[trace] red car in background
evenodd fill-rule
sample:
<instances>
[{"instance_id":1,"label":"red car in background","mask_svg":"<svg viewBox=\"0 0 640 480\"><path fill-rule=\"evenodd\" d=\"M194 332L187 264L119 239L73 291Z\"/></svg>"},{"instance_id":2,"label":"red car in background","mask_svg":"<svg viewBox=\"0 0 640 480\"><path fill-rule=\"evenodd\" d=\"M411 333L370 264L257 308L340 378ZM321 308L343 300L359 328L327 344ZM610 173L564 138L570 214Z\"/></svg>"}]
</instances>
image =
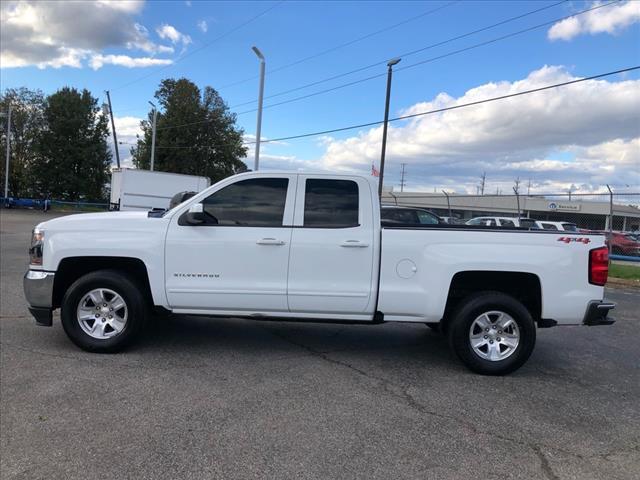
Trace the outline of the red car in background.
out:
<instances>
[{"instance_id":1,"label":"red car in background","mask_svg":"<svg viewBox=\"0 0 640 480\"><path fill-rule=\"evenodd\" d=\"M613 254L631 256L640 256L640 243L631 235L621 232L611 232L611 253ZM607 246L609 241L609 232L603 232L607 237Z\"/></svg>"}]
</instances>

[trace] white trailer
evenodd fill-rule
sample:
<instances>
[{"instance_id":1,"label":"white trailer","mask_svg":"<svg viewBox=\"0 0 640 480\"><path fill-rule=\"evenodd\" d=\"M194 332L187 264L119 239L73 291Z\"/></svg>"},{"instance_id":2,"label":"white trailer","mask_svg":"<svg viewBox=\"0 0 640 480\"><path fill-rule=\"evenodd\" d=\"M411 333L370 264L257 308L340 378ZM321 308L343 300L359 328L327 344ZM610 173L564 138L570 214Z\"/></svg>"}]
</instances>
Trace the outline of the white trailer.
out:
<instances>
[{"instance_id":1,"label":"white trailer","mask_svg":"<svg viewBox=\"0 0 640 480\"><path fill-rule=\"evenodd\" d=\"M151 210L155 208L167 209L171 199L175 194L184 191L199 192L210 186L210 180L206 177L154 171L123 168L112 170L110 202L110 210L139 211Z\"/></svg>"}]
</instances>

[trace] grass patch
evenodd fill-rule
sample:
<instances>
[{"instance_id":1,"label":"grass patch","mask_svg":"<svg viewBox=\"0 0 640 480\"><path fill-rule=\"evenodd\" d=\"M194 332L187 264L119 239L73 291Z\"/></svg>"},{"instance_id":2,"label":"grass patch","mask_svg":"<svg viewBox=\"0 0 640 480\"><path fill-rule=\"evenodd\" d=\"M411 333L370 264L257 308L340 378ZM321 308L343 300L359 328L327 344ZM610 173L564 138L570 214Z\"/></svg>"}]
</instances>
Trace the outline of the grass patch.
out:
<instances>
[{"instance_id":1,"label":"grass patch","mask_svg":"<svg viewBox=\"0 0 640 480\"><path fill-rule=\"evenodd\" d=\"M640 280L640 266L626 265L615 264L611 264L609 270L609 276L616 278L636 280Z\"/></svg>"}]
</instances>

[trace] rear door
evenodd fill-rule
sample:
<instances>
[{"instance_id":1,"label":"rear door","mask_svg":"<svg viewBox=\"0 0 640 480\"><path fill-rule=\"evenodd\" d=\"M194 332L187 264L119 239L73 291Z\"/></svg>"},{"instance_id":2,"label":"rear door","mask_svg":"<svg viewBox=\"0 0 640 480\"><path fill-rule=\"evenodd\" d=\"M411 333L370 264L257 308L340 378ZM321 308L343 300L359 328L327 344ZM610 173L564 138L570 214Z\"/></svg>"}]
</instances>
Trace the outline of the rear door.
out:
<instances>
[{"instance_id":1,"label":"rear door","mask_svg":"<svg viewBox=\"0 0 640 480\"><path fill-rule=\"evenodd\" d=\"M361 178L299 175L289 262L288 295L289 311L337 314L360 314L373 312L376 298L373 294L374 262L375 249L372 195L370 183Z\"/></svg>"}]
</instances>

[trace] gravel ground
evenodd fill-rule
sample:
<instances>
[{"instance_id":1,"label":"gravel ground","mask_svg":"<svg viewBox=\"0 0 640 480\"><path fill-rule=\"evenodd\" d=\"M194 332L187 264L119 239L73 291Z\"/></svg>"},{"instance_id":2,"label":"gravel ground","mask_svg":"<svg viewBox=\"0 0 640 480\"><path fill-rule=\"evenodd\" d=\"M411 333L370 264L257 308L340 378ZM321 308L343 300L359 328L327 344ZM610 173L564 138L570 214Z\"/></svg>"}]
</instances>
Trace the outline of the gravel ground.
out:
<instances>
[{"instance_id":1,"label":"gravel ground","mask_svg":"<svg viewBox=\"0 0 640 480\"><path fill-rule=\"evenodd\" d=\"M28 314L22 292L22 276L27 265L26 248L31 228L45 217L41 212L1 211L0 370L0 478L5 479L191 478L196 479L328 479L332 478L397 479L521 478L526 479L640 479L640 360L638 290L607 289L607 298L618 303L616 324L610 327L559 327L539 331L537 348L527 364L511 376L496 378L471 374L450 354L443 338L422 325L343 326L182 317L155 320L144 340L126 353L111 355L88 354L75 348L64 334L56 314L53 328L37 327Z\"/></svg>"}]
</instances>

